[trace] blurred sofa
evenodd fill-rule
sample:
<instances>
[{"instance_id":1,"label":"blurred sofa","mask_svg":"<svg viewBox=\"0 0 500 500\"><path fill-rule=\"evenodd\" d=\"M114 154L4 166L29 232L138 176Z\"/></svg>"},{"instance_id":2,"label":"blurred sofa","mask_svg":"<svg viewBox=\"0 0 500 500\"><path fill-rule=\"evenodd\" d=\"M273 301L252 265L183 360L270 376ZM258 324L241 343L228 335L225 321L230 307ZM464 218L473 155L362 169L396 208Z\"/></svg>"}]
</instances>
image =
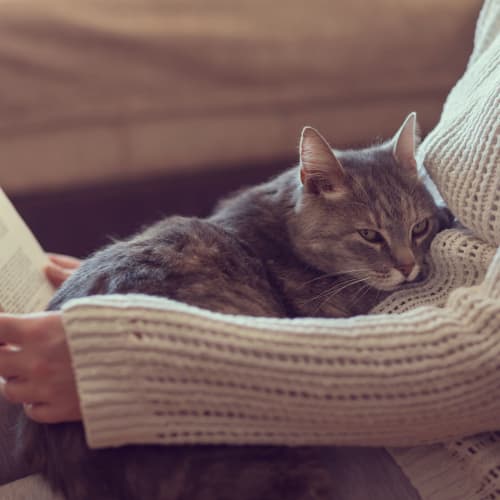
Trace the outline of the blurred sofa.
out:
<instances>
[{"instance_id":1,"label":"blurred sofa","mask_svg":"<svg viewBox=\"0 0 500 500\"><path fill-rule=\"evenodd\" d=\"M365 144L375 138L392 134L409 111L416 110L425 133L438 119L444 96L462 72L471 49L474 23L482 0L314 0L304 1L232 0L18 0L0 2L0 182L46 247L82 255L102 242L103 233L123 234L164 212L205 213L216 198L229 189L263 179L296 161L298 137L304 124L315 126L337 147Z\"/></svg>"}]
</instances>

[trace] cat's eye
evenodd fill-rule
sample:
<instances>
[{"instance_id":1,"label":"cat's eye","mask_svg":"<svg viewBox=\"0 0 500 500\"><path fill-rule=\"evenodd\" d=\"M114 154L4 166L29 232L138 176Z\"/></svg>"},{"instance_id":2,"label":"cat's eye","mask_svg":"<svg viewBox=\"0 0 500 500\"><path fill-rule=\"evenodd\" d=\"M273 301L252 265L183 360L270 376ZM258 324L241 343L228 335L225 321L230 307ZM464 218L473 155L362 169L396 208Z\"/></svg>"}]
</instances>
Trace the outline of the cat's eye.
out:
<instances>
[{"instance_id":1,"label":"cat's eye","mask_svg":"<svg viewBox=\"0 0 500 500\"><path fill-rule=\"evenodd\" d=\"M412 236L414 237L418 237L424 235L427 231L429 226L429 222L428 219L424 219L415 225L412 230Z\"/></svg>"},{"instance_id":2,"label":"cat's eye","mask_svg":"<svg viewBox=\"0 0 500 500\"><path fill-rule=\"evenodd\" d=\"M378 232L374 230L367 229L363 229L358 231L361 236L367 241L373 243L379 243L384 241L384 239L382 235Z\"/></svg>"}]
</instances>

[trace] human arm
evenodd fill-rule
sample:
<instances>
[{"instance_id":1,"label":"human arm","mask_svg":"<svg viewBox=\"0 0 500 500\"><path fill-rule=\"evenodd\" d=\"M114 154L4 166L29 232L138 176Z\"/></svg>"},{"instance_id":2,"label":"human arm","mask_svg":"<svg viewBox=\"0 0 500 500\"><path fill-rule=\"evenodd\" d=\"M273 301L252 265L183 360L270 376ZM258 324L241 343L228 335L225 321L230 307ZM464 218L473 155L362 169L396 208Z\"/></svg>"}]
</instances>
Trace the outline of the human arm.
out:
<instances>
[{"instance_id":1,"label":"human arm","mask_svg":"<svg viewBox=\"0 0 500 500\"><path fill-rule=\"evenodd\" d=\"M427 306L399 315L384 315L336 320L280 320L219 315L168 300L142 296L104 296L72 301L64 308L63 317L73 359L87 437L92 448L137 443L260 443L298 445L303 444L412 445L441 441L500 427L500 388L498 381L500 366L500 255L498 250L485 279L479 286L457 289L443 308Z\"/></svg>"},{"instance_id":2,"label":"human arm","mask_svg":"<svg viewBox=\"0 0 500 500\"><path fill-rule=\"evenodd\" d=\"M82 409L89 445L97 447L136 443L233 443L401 445L426 443L495 428L500 424L496 380L500 323L500 250L481 286L456 290L444 308L428 306L400 315L385 315L336 320L279 320L229 316L212 313L167 300L143 296L114 296L80 299L65 306L63 316L72 356L68 349L60 313L43 313L25 316L0 316L0 340L20 347L20 352L0 352L0 375L19 378L7 384L6 395L10 401L38 403L26 407L29 416L44 423L80 419ZM434 247L434 257L438 259L444 244ZM463 269L473 270L472 262L464 261ZM454 244L462 250L465 239Z\"/></svg>"},{"instance_id":3,"label":"human arm","mask_svg":"<svg viewBox=\"0 0 500 500\"><path fill-rule=\"evenodd\" d=\"M499 302L499 255L492 262L487 279L482 283L480 247L499 244L498 189L498 148L492 147L498 115L496 79L481 77L488 71L469 71L456 87L447 102L448 114L420 148L432 177L461 221L483 239L472 244L475 257L464 261L462 241L445 241L448 250L454 245L457 259L449 264L450 252L439 263L451 266L442 273L444 281L428 289L421 302L439 297L440 306L457 279L470 279L479 286L457 290L443 307L427 306L398 315L342 320L298 320L293 322L217 316L165 300L141 297L135 299L100 297L69 303L63 313L77 379L88 443L93 447L139 442L305 442L369 444L417 444L499 428L498 388ZM456 160L465 136L469 150L476 152L464 161ZM297 397L297 389L323 391L323 398ZM406 309L408 300L397 303L394 312ZM463 98L474 88L475 100ZM471 203L471 193L482 203ZM494 57L485 61L494 67ZM478 130L471 131L471 124L477 124ZM256 391L257 381L265 385ZM310 363L311 356L321 362Z\"/></svg>"}]
</instances>

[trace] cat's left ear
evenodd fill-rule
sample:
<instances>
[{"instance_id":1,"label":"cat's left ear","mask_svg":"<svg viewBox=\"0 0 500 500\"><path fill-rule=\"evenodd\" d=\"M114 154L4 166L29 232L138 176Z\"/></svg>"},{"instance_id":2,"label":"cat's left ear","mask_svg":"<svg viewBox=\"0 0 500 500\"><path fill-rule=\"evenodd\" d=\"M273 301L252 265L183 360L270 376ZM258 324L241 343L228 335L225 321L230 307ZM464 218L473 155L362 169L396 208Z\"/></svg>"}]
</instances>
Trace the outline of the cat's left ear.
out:
<instances>
[{"instance_id":1,"label":"cat's left ear","mask_svg":"<svg viewBox=\"0 0 500 500\"><path fill-rule=\"evenodd\" d=\"M346 174L343 167L336 157L333 151L328 143L319 132L311 127L305 127L302 132L300 144L300 178L306 192L313 194L322 195L330 197L342 196L346 190Z\"/></svg>"},{"instance_id":2,"label":"cat's left ear","mask_svg":"<svg viewBox=\"0 0 500 500\"><path fill-rule=\"evenodd\" d=\"M415 156L416 148L420 142L420 128L417 121L416 113L414 111L408 115L403 124L394 137L392 141L392 149L393 155L397 162L410 173L417 175L417 164Z\"/></svg>"}]
</instances>

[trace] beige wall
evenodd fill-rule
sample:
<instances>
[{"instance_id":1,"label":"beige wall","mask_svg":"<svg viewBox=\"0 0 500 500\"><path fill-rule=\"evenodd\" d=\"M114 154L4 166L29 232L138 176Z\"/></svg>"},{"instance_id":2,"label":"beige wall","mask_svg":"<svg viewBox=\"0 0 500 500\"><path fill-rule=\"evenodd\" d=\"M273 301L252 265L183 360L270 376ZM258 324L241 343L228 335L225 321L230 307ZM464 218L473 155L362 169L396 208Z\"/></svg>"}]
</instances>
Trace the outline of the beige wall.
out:
<instances>
[{"instance_id":1,"label":"beige wall","mask_svg":"<svg viewBox=\"0 0 500 500\"><path fill-rule=\"evenodd\" d=\"M108 1L19 0L0 3L0 184L10 192L43 189L180 170L194 171L211 167L295 157L299 131L306 123L319 128L335 147L368 142L376 136L391 135L408 112L416 109L425 130L437 121L444 96L462 71L472 47L473 28L481 0L370 0L294 0L270 2L266 0L193 0L154 2L142 0Z\"/></svg>"}]
</instances>

